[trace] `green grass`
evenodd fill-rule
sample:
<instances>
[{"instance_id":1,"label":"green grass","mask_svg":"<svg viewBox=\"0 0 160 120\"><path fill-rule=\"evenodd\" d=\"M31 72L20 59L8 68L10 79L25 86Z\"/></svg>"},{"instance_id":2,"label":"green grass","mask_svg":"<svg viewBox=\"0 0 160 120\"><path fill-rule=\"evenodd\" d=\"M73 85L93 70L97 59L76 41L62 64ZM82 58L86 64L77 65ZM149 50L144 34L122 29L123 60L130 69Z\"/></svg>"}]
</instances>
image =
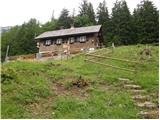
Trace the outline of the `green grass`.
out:
<instances>
[{"instance_id":1,"label":"green grass","mask_svg":"<svg viewBox=\"0 0 160 120\"><path fill-rule=\"evenodd\" d=\"M2 90L1 117L4 118L96 118L110 118L114 119L119 118L139 118L136 114L140 111L134 104L129 93L123 88L121 83L116 79L120 77L129 78L137 84L142 86L142 88L148 91L148 94L150 94L158 92L158 86L159 81L158 70L158 46L151 46L152 58L140 61L140 51L146 46L140 45L135 46L123 46L115 48L114 53L109 56L113 57L137 61L141 62L141 64L130 64L107 59L107 60L100 59L97 61L104 63L127 68L132 69L136 68L137 72L135 75L129 72L108 67L105 67L101 65L84 61L85 57L83 54L66 60L60 61L34 62L19 61L11 62L2 65L2 81L3 81L1 86ZM80 76L86 80L89 85L85 88L75 88L71 92L72 87L71 83L73 79L77 80ZM56 83L60 83L64 85L66 89L64 90L65 94L57 94L55 88ZM84 98L79 95L88 95ZM73 94L74 91L78 91L77 94ZM154 100L157 98L153 98L153 102Z\"/></svg>"}]
</instances>

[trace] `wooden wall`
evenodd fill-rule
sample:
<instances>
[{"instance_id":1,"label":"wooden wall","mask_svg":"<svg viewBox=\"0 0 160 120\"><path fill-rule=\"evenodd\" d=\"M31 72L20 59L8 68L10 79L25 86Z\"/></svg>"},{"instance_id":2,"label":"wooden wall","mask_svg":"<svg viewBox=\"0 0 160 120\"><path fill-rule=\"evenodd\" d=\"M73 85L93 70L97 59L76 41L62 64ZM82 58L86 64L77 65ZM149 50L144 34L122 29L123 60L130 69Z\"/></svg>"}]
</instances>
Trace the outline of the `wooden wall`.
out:
<instances>
[{"instance_id":1,"label":"wooden wall","mask_svg":"<svg viewBox=\"0 0 160 120\"><path fill-rule=\"evenodd\" d=\"M97 34L92 34L90 35L86 35L86 37L87 41L83 42L79 42L75 41L75 42L71 44L70 42L69 46L70 44L70 52L73 53L79 51L83 48L83 49L86 48L96 48L98 41L99 43L98 39ZM39 52L45 52L54 51L52 52L57 51L61 51L62 49L62 51L66 49L62 46L65 46L63 45L68 43L62 43L61 45L54 44L47 46L42 43L44 42L40 42ZM69 38L67 37L65 38L62 39L65 40L63 39L67 40Z\"/></svg>"}]
</instances>

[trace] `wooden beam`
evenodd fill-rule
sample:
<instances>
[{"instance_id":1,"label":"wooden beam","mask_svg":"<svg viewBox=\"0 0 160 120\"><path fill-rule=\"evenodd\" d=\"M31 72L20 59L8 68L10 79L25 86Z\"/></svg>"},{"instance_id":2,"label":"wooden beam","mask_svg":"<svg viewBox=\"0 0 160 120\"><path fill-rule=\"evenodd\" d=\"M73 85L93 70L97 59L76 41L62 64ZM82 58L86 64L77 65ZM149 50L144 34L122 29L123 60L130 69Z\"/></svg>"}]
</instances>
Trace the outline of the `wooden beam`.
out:
<instances>
[{"instance_id":1,"label":"wooden beam","mask_svg":"<svg viewBox=\"0 0 160 120\"><path fill-rule=\"evenodd\" d=\"M117 69L125 70L126 71L135 72L135 70L127 69L128 68L123 68L115 66L114 66L107 64L102 63L91 60L87 59L84 60L87 61L99 64L104 66L111 67Z\"/></svg>"},{"instance_id":2,"label":"wooden beam","mask_svg":"<svg viewBox=\"0 0 160 120\"><path fill-rule=\"evenodd\" d=\"M135 61L131 61L123 59L115 58L105 56L95 55L91 54L87 54L88 56L92 56L102 58L115 60L120 61L133 63L140 64L139 62Z\"/></svg>"}]
</instances>

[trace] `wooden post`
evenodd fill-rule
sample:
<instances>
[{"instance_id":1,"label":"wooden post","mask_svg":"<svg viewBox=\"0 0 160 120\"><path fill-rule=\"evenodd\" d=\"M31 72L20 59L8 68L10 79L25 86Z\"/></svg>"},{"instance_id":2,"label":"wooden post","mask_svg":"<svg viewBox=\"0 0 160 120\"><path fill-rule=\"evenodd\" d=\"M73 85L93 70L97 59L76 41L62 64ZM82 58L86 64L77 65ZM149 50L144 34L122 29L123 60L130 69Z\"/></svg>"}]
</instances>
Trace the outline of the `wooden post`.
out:
<instances>
[{"instance_id":1,"label":"wooden post","mask_svg":"<svg viewBox=\"0 0 160 120\"><path fill-rule=\"evenodd\" d=\"M67 50L67 59L68 61L68 57L70 56L70 41L68 39L67 45L68 43Z\"/></svg>"},{"instance_id":2,"label":"wooden post","mask_svg":"<svg viewBox=\"0 0 160 120\"><path fill-rule=\"evenodd\" d=\"M8 60L8 54L9 50L9 46L8 44L7 49L5 58L5 62L9 61Z\"/></svg>"},{"instance_id":3,"label":"wooden post","mask_svg":"<svg viewBox=\"0 0 160 120\"><path fill-rule=\"evenodd\" d=\"M62 62L62 51L60 50L59 49L61 60Z\"/></svg>"},{"instance_id":4,"label":"wooden post","mask_svg":"<svg viewBox=\"0 0 160 120\"><path fill-rule=\"evenodd\" d=\"M112 53L113 53L115 48L114 43L112 43Z\"/></svg>"}]
</instances>

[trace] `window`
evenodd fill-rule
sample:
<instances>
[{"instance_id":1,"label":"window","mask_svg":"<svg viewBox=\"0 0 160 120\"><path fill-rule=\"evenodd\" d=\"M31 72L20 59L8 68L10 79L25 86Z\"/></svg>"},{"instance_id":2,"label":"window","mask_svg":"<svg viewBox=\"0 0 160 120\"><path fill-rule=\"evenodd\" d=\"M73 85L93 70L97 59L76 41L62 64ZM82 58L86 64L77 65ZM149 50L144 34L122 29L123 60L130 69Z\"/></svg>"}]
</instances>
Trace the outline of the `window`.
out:
<instances>
[{"instance_id":1,"label":"window","mask_svg":"<svg viewBox=\"0 0 160 120\"><path fill-rule=\"evenodd\" d=\"M57 39L56 44L61 44L62 43L62 39Z\"/></svg>"},{"instance_id":2,"label":"window","mask_svg":"<svg viewBox=\"0 0 160 120\"><path fill-rule=\"evenodd\" d=\"M86 40L86 36L81 36L80 38L80 42L85 42Z\"/></svg>"},{"instance_id":3,"label":"window","mask_svg":"<svg viewBox=\"0 0 160 120\"><path fill-rule=\"evenodd\" d=\"M45 45L51 45L51 40L46 40Z\"/></svg>"},{"instance_id":4,"label":"window","mask_svg":"<svg viewBox=\"0 0 160 120\"><path fill-rule=\"evenodd\" d=\"M80 42L80 37L77 37L76 41L79 42Z\"/></svg>"},{"instance_id":5,"label":"window","mask_svg":"<svg viewBox=\"0 0 160 120\"><path fill-rule=\"evenodd\" d=\"M40 42L37 42L37 47L40 47Z\"/></svg>"},{"instance_id":6,"label":"window","mask_svg":"<svg viewBox=\"0 0 160 120\"><path fill-rule=\"evenodd\" d=\"M74 43L75 40L74 37L70 37L69 40L70 43Z\"/></svg>"},{"instance_id":7,"label":"window","mask_svg":"<svg viewBox=\"0 0 160 120\"><path fill-rule=\"evenodd\" d=\"M37 46L40 46L40 42L37 42Z\"/></svg>"}]
</instances>

